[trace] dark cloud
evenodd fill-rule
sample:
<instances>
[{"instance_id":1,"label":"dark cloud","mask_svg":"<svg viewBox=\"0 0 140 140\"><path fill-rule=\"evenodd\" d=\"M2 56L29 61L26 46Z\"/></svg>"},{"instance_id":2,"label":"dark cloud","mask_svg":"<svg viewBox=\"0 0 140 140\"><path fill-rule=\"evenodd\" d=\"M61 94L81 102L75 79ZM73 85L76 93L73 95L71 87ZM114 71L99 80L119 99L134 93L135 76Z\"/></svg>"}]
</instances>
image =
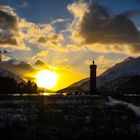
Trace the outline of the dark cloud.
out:
<instances>
[{"instance_id":1,"label":"dark cloud","mask_svg":"<svg viewBox=\"0 0 140 140\"><path fill-rule=\"evenodd\" d=\"M41 43L46 43L50 42L54 44L57 44L59 40L59 35L57 34L55 34L49 37L45 36L43 36L39 37L38 42Z\"/></svg>"},{"instance_id":2,"label":"dark cloud","mask_svg":"<svg viewBox=\"0 0 140 140\"><path fill-rule=\"evenodd\" d=\"M17 21L17 16L12 14L12 11L10 14L10 10L9 12L7 8L7 12L5 9L4 11L2 5L0 8L0 44L5 44L16 45L17 43L15 39L14 38L14 32L16 32L17 25L18 19Z\"/></svg>"},{"instance_id":3,"label":"dark cloud","mask_svg":"<svg viewBox=\"0 0 140 140\"><path fill-rule=\"evenodd\" d=\"M33 65L42 66L46 64L42 61L44 60L39 59L35 61L37 62L33 63L35 64Z\"/></svg>"},{"instance_id":4,"label":"dark cloud","mask_svg":"<svg viewBox=\"0 0 140 140\"><path fill-rule=\"evenodd\" d=\"M5 54L10 53L6 50L0 50L1 55L2 54Z\"/></svg>"},{"instance_id":5,"label":"dark cloud","mask_svg":"<svg viewBox=\"0 0 140 140\"><path fill-rule=\"evenodd\" d=\"M12 34L10 35L6 35L0 34L0 44L4 44L17 45L17 43L16 39L14 39Z\"/></svg>"},{"instance_id":6,"label":"dark cloud","mask_svg":"<svg viewBox=\"0 0 140 140\"><path fill-rule=\"evenodd\" d=\"M116 43L120 44L125 43L140 43L140 34L137 28L131 18L132 17L136 15L140 15L140 11L133 11L125 12L121 14L111 17L106 8L96 3L89 5L89 11L85 13L82 23L81 22L80 35L82 35L85 39L85 43L91 44L96 43L101 43L105 44L112 43Z\"/></svg>"},{"instance_id":7,"label":"dark cloud","mask_svg":"<svg viewBox=\"0 0 140 140\"><path fill-rule=\"evenodd\" d=\"M46 43L47 39L44 37L40 37L38 40L39 43Z\"/></svg>"},{"instance_id":8,"label":"dark cloud","mask_svg":"<svg viewBox=\"0 0 140 140\"><path fill-rule=\"evenodd\" d=\"M15 29L17 24L17 17L5 12L6 11L2 11L0 8L0 28L5 29Z\"/></svg>"}]
</instances>

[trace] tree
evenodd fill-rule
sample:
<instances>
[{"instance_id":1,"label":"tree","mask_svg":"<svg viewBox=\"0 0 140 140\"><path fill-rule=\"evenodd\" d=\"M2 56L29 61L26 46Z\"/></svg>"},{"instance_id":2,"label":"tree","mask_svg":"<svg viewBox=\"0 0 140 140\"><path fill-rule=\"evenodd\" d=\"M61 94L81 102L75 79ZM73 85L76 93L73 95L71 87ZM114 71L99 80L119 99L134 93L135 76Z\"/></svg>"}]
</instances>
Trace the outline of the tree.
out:
<instances>
[{"instance_id":1,"label":"tree","mask_svg":"<svg viewBox=\"0 0 140 140\"><path fill-rule=\"evenodd\" d=\"M17 94L21 93L19 94L27 93L29 94L34 93L38 93L38 88L36 83L35 82L31 82L30 79L27 83L25 82L18 83L14 78L4 77L0 77L0 93L4 94L7 93L5 94L10 94L19 93Z\"/></svg>"}]
</instances>

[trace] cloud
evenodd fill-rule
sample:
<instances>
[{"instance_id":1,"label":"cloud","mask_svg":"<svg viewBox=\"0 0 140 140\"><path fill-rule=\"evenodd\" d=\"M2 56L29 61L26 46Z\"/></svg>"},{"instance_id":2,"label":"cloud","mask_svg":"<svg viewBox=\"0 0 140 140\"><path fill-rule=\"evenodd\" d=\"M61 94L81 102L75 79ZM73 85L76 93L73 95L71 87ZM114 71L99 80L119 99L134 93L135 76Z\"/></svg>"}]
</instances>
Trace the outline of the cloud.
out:
<instances>
[{"instance_id":1,"label":"cloud","mask_svg":"<svg viewBox=\"0 0 140 140\"><path fill-rule=\"evenodd\" d=\"M67 9L74 17L74 18L71 24L68 25L67 30L69 32L70 32L72 37L71 37L74 41L82 39L80 38L82 37L78 38L79 37L78 32L80 29L80 25L82 21L83 17L88 10L88 3L84 2L81 0L79 1L78 1L68 5L67 8Z\"/></svg>"},{"instance_id":2,"label":"cloud","mask_svg":"<svg viewBox=\"0 0 140 140\"><path fill-rule=\"evenodd\" d=\"M17 45L17 43L15 39L13 38L13 34L7 35L0 34L0 44L4 44Z\"/></svg>"},{"instance_id":3,"label":"cloud","mask_svg":"<svg viewBox=\"0 0 140 140\"><path fill-rule=\"evenodd\" d=\"M109 65L115 61L108 58L103 55L101 55L95 59L95 63L97 63L99 65ZM86 65L91 65L93 61L93 60L88 59L89 60L87 60L83 63Z\"/></svg>"},{"instance_id":4,"label":"cloud","mask_svg":"<svg viewBox=\"0 0 140 140\"><path fill-rule=\"evenodd\" d=\"M113 17L112 18L104 7L97 4L93 4L89 6L89 12L86 12L81 23L81 26L79 34L81 34L85 40L85 42L89 44L92 43L104 43L102 44L113 43L135 43L140 42L140 40L139 33L137 28L134 24L130 17L140 13L140 11L134 12L126 12L119 15L117 15Z\"/></svg>"},{"instance_id":5,"label":"cloud","mask_svg":"<svg viewBox=\"0 0 140 140\"><path fill-rule=\"evenodd\" d=\"M40 36L38 40L39 43L44 43L41 45L52 46L56 46L60 45L60 42L63 41L64 38L63 37L61 34L57 34L53 33L54 34L48 35Z\"/></svg>"},{"instance_id":6,"label":"cloud","mask_svg":"<svg viewBox=\"0 0 140 140\"><path fill-rule=\"evenodd\" d=\"M12 50L19 49L23 49L29 51L27 50L33 49L28 45L30 44L39 48L46 48L44 49L50 48L53 50L59 50L59 47L61 51L62 49L62 43L64 39L63 34L61 33L56 33L55 28L55 24L57 23L64 22L64 20L62 19L58 19L54 21L52 22L54 23L39 24L35 24L37 23L30 22L25 19L21 18L17 15L15 11L12 7L3 5L4 6L0 6L0 47L14 49Z\"/></svg>"},{"instance_id":7,"label":"cloud","mask_svg":"<svg viewBox=\"0 0 140 140\"><path fill-rule=\"evenodd\" d=\"M93 60L85 60L84 64L88 66L92 64Z\"/></svg>"},{"instance_id":8,"label":"cloud","mask_svg":"<svg viewBox=\"0 0 140 140\"><path fill-rule=\"evenodd\" d=\"M63 34L59 33L56 33L55 28L55 26L51 24L37 24L30 22L26 21L25 19L21 19L19 23L20 34L21 33L23 37L23 40L27 40L28 42L41 48L45 48L45 49L47 48L58 49L60 48L61 50L62 43L64 39Z\"/></svg>"},{"instance_id":9,"label":"cloud","mask_svg":"<svg viewBox=\"0 0 140 140\"><path fill-rule=\"evenodd\" d=\"M68 5L67 8L75 17L76 18L80 19L81 21L82 19L85 14L86 11L87 13L88 9L88 4L87 3L82 1L83 0L79 0L81 1L78 1Z\"/></svg>"},{"instance_id":10,"label":"cloud","mask_svg":"<svg viewBox=\"0 0 140 140\"><path fill-rule=\"evenodd\" d=\"M69 21L61 18L58 19L54 20L50 23L53 25L54 25L58 23L62 23L67 21Z\"/></svg>"},{"instance_id":11,"label":"cloud","mask_svg":"<svg viewBox=\"0 0 140 140\"><path fill-rule=\"evenodd\" d=\"M27 1L25 0L23 0L20 6L21 8L25 8L30 6L29 5Z\"/></svg>"},{"instance_id":12,"label":"cloud","mask_svg":"<svg viewBox=\"0 0 140 140\"><path fill-rule=\"evenodd\" d=\"M38 53L34 56L32 58L33 62L35 59L35 61L42 58L47 56L48 55L48 51L42 51Z\"/></svg>"},{"instance_id":13,"label":"cloud","mask_svg":"<svg viewBox=\"0 0 140 140\"><path fill-rule=\"evenodd\" d=\"M9 6L3 5L4 6L0 6L0 47L3 48L20 49L29 50L23 40L22 35L21 37L21 32L19 30L19 24L20 20L18 16L14 10L14 9Z\"/></svg>"},{"instance_id":14,"label":"cloud","mask_svg":"<svg viewBox=\"0 0 140 140\"><path fill-rule=\"evenodd\" d=\"M48 52L46 51L40 51L42 52L38 53L38 56L43 57L48 55Z\"/></svg>"},{"instance_id":15,"label":"cloud","mask_svg":"<svg viewBox=\"0 0 140 140\"><path fill-rule=\"evenodd\" d=\"M113 60L109 59L103 55L99 56L95 61L97 61L95 62L102 65L112 63L112 61Z\"/></svg>"},{"instance_id":16,"label":"cloud","mask_svg":"<svg viewBox=\"0 0 140 140\"><path fill-rule=\"evenodd\" d=\"M4 29L8 29L7 28L12 30L16 29L17 21L18 20L16 14L15 12L14 14L14 11L11 7L7 6L0 6L0 28Z\"/></svg>"},{"instance_id":17,"label":"cloud","mask_svg":"<svg viewBox=\"0 0 140 140\"><path fill-rule=\"evenodd\" d=\"M114 64L122 61L123 60L118 58L116 59L111 59L107 57L103 56L105 55L101 55L99 56L94 60L95 62L96 63L100 66L104 66L103 67L107 66L114 65ZM85 60L84 64L87 65L91 65L93 61L93 60L89 59L87 60Z\"/></svg>"},{"instance_id":18,"label":"cloud","mask_svg":"<svg viewBox=\"0 0 140 140\"><path fill-rule=\"evenodd\" d=\"M41 59L37 59L34 64L36 66L44 66L45 64L43 60Z\"/></svg>"},{"instance_id":19,"label":"cloud","mask_svg":"<svg viewBox=\"0 0 140 140\"><path fill-rule=\"evenodd\" d=\"M66 63L70 60L67 58L63 58L65 59L57 59L55 62L56 65L61 65Z\"/></svg>"},{"instance_id":20,"label":"cloud","mask_svg":"<svg viewBox=\"0 0 140 140\"><path fill-rule=\"evenodd\" d=\"M133 54L140 53L140 33L138 29L131 18L134 16L136 16L140 15L140 11L127 11L123 13L113 16L107 11L106 7L103 6L96 3L94 3L90 4L82 1L78 2L75 2L68 6L68 10L74 15L74 18L72 24L70 25L71 29L71 37L72 41L80 45L90 49L93 47L93 50L96 51L95 47L98 51L102 52L102 48L97 48L97 43L98 45L99 43L98 47L104 45L104 52L111 52L111 51L119 53L121 49L122 50L124 51L121 53L129 54ZM85 10L81 11L82 7ZM112 50L108 50L109 47ZM107 46L112 46L110 47ZM125 49L130 49L128 50Z\"/></svg>"},{"instance_id":21,"label":"cloud","mask_svg":"<svg viewBox=\"0 0 140 140\"><path fill-rule=\"evenodd\" d=\"M7 55L2 55L2 61L7 61L11 59L11 57Z\"/></svg>"},{"instance_id":22,"label":"cloud","mask_svg":"<svg viewBox=\"0 0 140 140\"><path fill-rule=\"evenodd\" d=\"M18 30L17 29L18 18L16 14L12 8L8 6L0 6L0 44L2 44L17 45L16 39L14 37L14 31Z\"/></svg>"},{"instance_id":23,"label":"cloud","mask_svg":"<svg viewBox=\"0 0 140 140\"><path fill-rule=\"evenodd\" d=\"M98 64L98 67L97 71L98 75L102 73L110 67L117 63L121 62L123 60L119 58L113 59L111 59L103 55L101 55L99 56L96 58L95 58L94 62L95 60L95 64ZM84 61L84 64L87 66L91 65L93 61L92 59L88 59Z\"/></svg>"}]
</instances>

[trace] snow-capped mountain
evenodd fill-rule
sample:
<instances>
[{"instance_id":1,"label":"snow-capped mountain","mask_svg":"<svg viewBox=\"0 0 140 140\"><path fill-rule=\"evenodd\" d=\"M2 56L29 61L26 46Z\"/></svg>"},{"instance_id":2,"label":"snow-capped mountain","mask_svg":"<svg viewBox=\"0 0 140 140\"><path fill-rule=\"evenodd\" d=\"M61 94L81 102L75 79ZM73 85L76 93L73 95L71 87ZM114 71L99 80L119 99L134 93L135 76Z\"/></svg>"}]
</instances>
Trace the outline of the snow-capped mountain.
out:
<instances>
[{"instance_id":1,"label":"snow-capped mountain","mask_svg":"<svg viewBox=\"0 0 140 140\"><path fill-rule=\"evenodd\" d=\"M0 68L0 77L6 77L14 79L19 83L24 82L24 80L15 74L2 68Z\"/></svg>"},{"instance_id":2,"label":"snow-capped mountain","mask_svg":"<svg viewBox=\"0 0 140 140\"><path fill-rule=\"evenodd\" d=\"M33 67L29 64L23 61L22 61L11 59L12 60L4 61L0 62L0 68L4 69L5 70L13 73L23 78L24 74L29 73L34 71Z\"/></svg>"},{"instance_id":3,"label":"snow-capped mountain","mask_svg":"<svg viewBox=\"0 0 140 140\"><path fill-rule=\"evenodd\" d=\"M114 91L122 84L128 81L131 77L135 76L139 76L140 74L140 57L136 58L130 57L126 59L122 62L115 65L106 71L97 78L97 82L98 86L99 87L103 86L107 88L112 88L113 92Z\"/></svg>"},{"instance_id":4,"label":"snow-capped mountain","mask_svg":"<svg viewBox=\"0 0 140 140\"><path fill-rule=\"evenodd\" d=\"M0 62L0 67L2 67L10 71L11 70L25 70L30 71L28 70L33 70L32 66L29 64L23 61L16 60L14 59L10 59L12 60L4 61Z\"/></svg>"},{"instance_id":5,"label":"snow-capped mountain","mask_svg":"<svg viewBox=\"0 0 140 140\"><path fill-rule=\"evenodd\" d=\"M0 62L0 77L8 77L13 78L18 82L22 82L24 78L25 80L26 78L24 76L24 74L29 73L34 71L34 70L31 65L25 62L19 60L11 59L12 60L4 61Z\"/></svg>"},{"instance_id":6,"label":"snow-capped mountain","mask_svg":"<svg viewBox=\"0 0 140 140\"><path fill-rule=\"evenodd\" d=\"M103 73L97 77L97 86L99 90L104 89L102 90L116 91L117 88L122 84L126 82L131 78L134 76L140 76L140 57L137 58L129 57L123 61L119 63L118 63L112 67L107 70ZM88 91L89 89L89 82L90 84L89 78L82 80L76 83L75 83L61 91L62 92L72 91L72 92L80 89L80 91Z\"/></svg>"}]
</instances>

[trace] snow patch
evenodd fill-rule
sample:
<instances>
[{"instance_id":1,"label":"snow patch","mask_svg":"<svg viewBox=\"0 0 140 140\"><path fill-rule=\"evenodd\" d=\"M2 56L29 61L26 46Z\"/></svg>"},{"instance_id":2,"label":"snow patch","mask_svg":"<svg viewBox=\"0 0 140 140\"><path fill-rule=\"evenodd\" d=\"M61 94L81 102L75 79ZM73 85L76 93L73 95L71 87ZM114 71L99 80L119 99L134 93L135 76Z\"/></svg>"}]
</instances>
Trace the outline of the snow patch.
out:
<instances>
[{"instance_id":1,"label":"snow patch","mask_svg":"<svg viewBox=\"0 0 140 140\"><path fill-rule=\"evenodd\" d=\"M127 106L127 107L133 111L134 111L135 114L139 117L140 117L140 107L134 105L130 103L126 103L128 102L118 100L111 97L108 97L109 101L113 104L117 104L118 105L119 104Z\"/></svg>"}]
</instances>

